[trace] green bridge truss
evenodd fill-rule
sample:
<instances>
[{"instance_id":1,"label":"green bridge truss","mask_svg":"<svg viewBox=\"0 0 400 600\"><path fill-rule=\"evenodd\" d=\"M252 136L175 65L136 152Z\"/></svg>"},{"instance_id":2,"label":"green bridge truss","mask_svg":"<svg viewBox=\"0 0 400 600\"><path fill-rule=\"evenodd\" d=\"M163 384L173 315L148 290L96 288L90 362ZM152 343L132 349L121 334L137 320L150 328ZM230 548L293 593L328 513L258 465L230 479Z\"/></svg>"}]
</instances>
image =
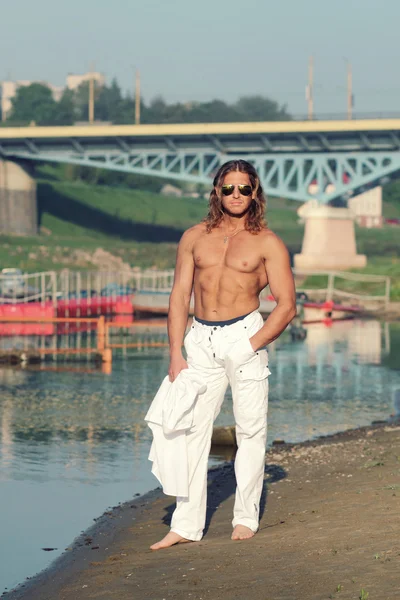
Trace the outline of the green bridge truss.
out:
<instances>
[{"instance_id":1,"label":"green bridge truss","mask_svg":"<svg viewBox=\"0 0 400 600\"><path fill-rule=\"evenodd\" d=\"M68 163L210 185L213 177L220 165L233 158L242 158L252 162L258 171L264 188L268 195L302 201L315 197L321 203L343 201L370 188L384 183L400 174L400 121L392 125L369 131L367 125L364 129L337 131L325 129L321 123L321 131L306 131L268 132L269 124L248 124L248 133L238 130L244 126L232 124L232 132L228 131L229 124L215 125L222 133L207 133L207 128L212 130L212 124L205 126L194 125L192 133L182 126L170 126L171 133L161 126L144 126L142 131L132 126L118 126L87 128L48 128L0 129L0 158L17 161L40 161ZM286 124L295 130L297 125ZM255 125L261 129L254 132ZM266 133L261 131L265 125Z\"/></svg>"},{"instance_id":2,"label":"green bridge truss","mask_svg":"<svg viewBox=\"0 0 400 600\"><path fill-rule=\"evenodd\" d=\"M341 198L345 200L372 187L382 184L400 173L400 152L382 153L363 152L347 154L340 153L312 154L234 154L182 151L176 153L154 152L125 153L121 151L102 155L86 153L82 155L72 153L68 155L19 153L11 158L19 160L59 162L110 169L116 171L166 178L210 185L213 176L218 168L226 161L235 158L242 158L252 163L258 171L262 184L267 195L291 199L303 202L314 197L321 203L327 203Z\"/></svg>"}]
</instances>

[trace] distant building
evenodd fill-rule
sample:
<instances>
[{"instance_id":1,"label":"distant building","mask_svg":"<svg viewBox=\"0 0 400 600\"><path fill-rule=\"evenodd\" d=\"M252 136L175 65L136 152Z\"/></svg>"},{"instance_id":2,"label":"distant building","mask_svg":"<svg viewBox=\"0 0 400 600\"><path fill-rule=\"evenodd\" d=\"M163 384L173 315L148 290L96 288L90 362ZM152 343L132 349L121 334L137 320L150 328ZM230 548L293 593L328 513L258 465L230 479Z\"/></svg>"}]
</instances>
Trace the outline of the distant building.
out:
<instances>
[{"instance_id":1,"label":"distant building","mask_svg":"<svg viewBox=\"0 0 400 600\"><path fill-rule=\"evenodd\" d=\"M91 78L101 87L105 85L105 76L98 72L88 72L81 75L73 74L69 74L67 77L66 82L68 89L73 90L77 89L82 83L88 82Z\"/></svg>"},{"instance_id":2,"label":"distant building","mask_svg":"<svg viewBox=\"0 0 400 600\"><path fill-rule=\"evenodd\" d=\"M383 220L382 213L382 188L378 186L351 198L348 201L348 207L353 213L357 224L361 227L371 228L382 227ZM297 214L302 222L307 215L307 211L318 205L317 199L310 199L309 201L301 205L297 211ZM318 187L314 184L309 185L309 192L314 194L318 192ZM331 183L326 189L326 193L332 193L335 188Z\"/></svg>"},{"instance_id":3,"label":"distant building","mask_svg":"<svg viewBox=\"0 0 400 600\"><path fill-rule=\"evenodd\" d=\"M369 228L382 227L382 186L378 186L354 197L349 199L348 204L349 207L355 215L355 219L359 226Z\"/></svg>"},{"instance_id":4,"label":"distant building","mask_svg":"<svg viewBox=\"0 0 400 600\"><path fill-rule=\"evenodd\" d=\"M64 90L65 89L61 86L56 86L52 84L45 82L43 84L48 86L52 92L52 93L54 100L58 102L61 98L63 94Z\"/></svg>"},{"instance_id":5,"label":"distant building","mask_svg":"<svg viewBox=\"0 0 400 600\"><path fill-rule=\"evenodd\" d=\"M32 83L29 81L20 81L16 82L10 81L3 81L1 87L1 109L2 121L5 121L8 117L11 111L12 107L12 99L15 95L18 87L30 85Z\"/></svg>"}]
</instances>

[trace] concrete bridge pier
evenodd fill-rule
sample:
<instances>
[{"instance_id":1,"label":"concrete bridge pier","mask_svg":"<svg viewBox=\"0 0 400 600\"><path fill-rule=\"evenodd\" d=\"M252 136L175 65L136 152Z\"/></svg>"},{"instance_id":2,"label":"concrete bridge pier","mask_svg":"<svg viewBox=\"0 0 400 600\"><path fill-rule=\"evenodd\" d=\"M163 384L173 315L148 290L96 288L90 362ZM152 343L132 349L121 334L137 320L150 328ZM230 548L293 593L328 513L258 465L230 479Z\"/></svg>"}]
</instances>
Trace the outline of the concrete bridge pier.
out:
<instances>
[{"instance_id":1,"label":"concrete bridge pier","mask_svg":"<svg viewBox=\"0 0 400 600\"><path fill-rule=\"evenodd\" d=\"M36 186L36 182L33 176L33 168L28 165L0 159L0 234L36 235L38 226Z\"/></svg>"},{"instance_id":2,"label":"concrete bridge pier","mask_svg":"<svg viewBox=\"0 0 400 600\"><path fill-rule=\"evenodd\" d=\"M305 228L301 253L294 256L294 268L313 271L320 270L341 270L364 267L367 263L366 255L357 255L354 224L354 215L349 208L339 208L330 206L318 205L309 208L304 215L305 221Z\"/></svg>"}]
</instances>

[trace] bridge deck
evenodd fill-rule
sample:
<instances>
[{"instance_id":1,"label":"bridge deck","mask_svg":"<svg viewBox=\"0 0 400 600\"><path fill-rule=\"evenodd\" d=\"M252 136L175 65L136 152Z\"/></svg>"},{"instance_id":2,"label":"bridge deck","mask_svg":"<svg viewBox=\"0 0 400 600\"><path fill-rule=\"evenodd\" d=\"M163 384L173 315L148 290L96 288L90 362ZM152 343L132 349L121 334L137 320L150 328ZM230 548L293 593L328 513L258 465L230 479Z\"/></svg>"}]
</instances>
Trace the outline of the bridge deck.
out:
<instances>
[{"instance_id":1,"label":"bridge deck","mask_svg":"<svg viewBox=\"0 0 400 600\"><path fill-rule=\"evenodd\" d=\"M82 137L86 138L124 136L132 137L155 136L193 136L202 135L269 134L350 132L395 131L400 131L400 119L367 119L354 121L350 120L332 121L299 121L220 123L170 124L116 125L53 126L41 127L37 126L0 128L0 139L43 138L77 138Z\"/></svg>"},{"instance_id":2,"label":"bridge deck","mask_svg":"<svg viewBox=\"0 0 400 600\"><path fill-rule=\"evenodd\" d=\"M311 153L370 151L400 151L400 119L371 119L355 121L305 121L226 123L124 125L94 125L59 127L26 127L0 128L0 155L11 156L26 152L32 160L40 153L51 153L64 156L69 153L80 154L87 152L125 152L140 151L171 152L188 151L219 152L224 154L247 153Z\"/></svg>"}]
</instances>

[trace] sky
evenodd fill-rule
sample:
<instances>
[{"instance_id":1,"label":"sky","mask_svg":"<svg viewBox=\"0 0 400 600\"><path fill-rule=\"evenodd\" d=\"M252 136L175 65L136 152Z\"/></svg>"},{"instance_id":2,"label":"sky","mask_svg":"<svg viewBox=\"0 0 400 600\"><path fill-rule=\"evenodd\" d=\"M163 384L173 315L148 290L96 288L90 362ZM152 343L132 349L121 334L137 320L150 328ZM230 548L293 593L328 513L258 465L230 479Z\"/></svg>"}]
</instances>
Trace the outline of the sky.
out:
<instances>
[{"instance_id":1,"label":"sky","mask_svg":"<svg viewBox=\"0 0 400 600\"><path fill-rule=\"evenodd\" d=\"M140 69L142 93L146 102L159 95L169 102L207 101L218 98L232 103L242 96L260 94L287 105L290 112L297 115L306 114L307 108L305 97L309 56L314 55L314 106L316 114L342 113L346 111L346 61L351 62L353 75L354 111L359 112L400 112L400 82L398 75L400 51L398 28L400 17L400 2L395 0L200 0L57 0L14 0L2 3L0 22L0 79L44 80L62 86L68 73L85 73L92 63L110 82L114 75L125 91L133 91L134 68Z\"/></svg>"}]
</instances>

